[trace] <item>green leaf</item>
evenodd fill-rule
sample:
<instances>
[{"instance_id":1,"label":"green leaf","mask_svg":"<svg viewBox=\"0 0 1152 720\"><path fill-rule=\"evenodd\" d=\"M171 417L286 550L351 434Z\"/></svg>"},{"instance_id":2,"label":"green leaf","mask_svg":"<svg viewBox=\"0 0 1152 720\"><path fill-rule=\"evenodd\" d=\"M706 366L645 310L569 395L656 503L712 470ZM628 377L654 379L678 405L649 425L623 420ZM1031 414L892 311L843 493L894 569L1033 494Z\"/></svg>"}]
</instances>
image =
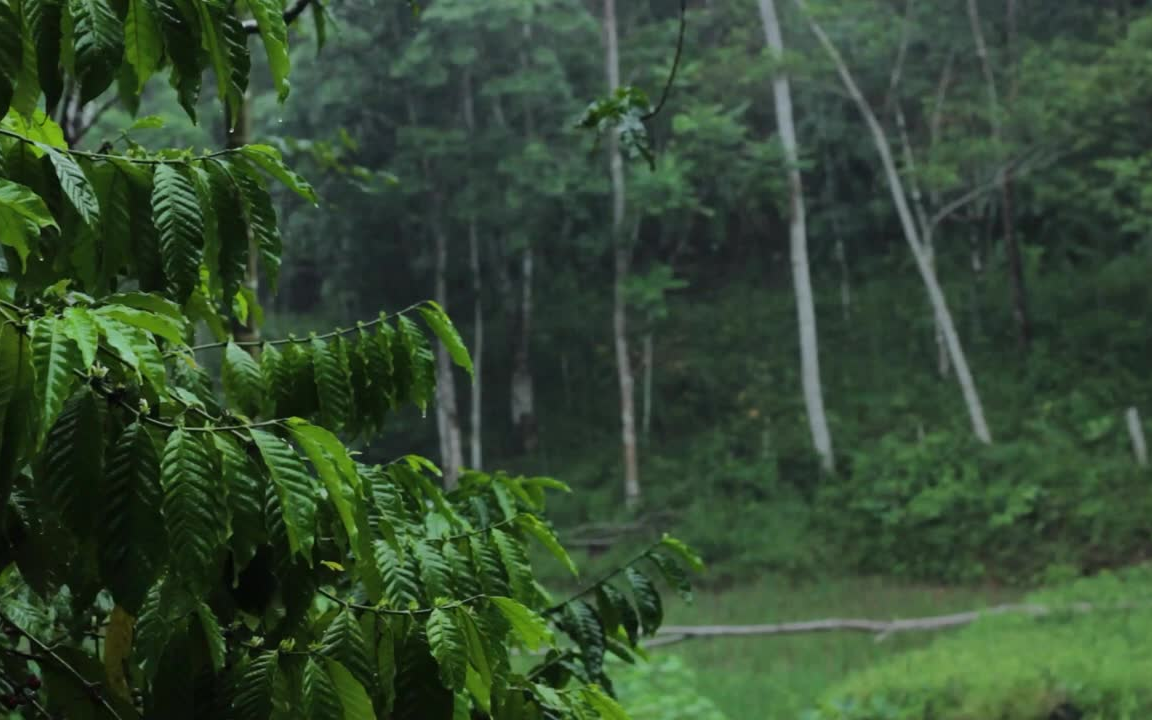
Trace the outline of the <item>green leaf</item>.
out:
<instances>
[{"instance_id":1,"label":"green leaf","mask_svg":"<svg viewBox=\"0 0 1152 720\"><path fill-rule=\"evenodd\" d=\"M267 391L261 371L252 355L231 341L226 345L222 370L222 379L225 393L241 412L250 416L256 416L264 402Z\"/></svg>"},{"instance_id":2,"label":"green leaf","mask_svg":"<svg viewBox=\"0 0 1152 720\"><path fill-rule=\"evenodd\" d=\"M263 720L270 717L273 709L272 701L273 689L279 674L279 653L275 650L266 650L255 657L240 671L232 704L232 712L231 717L245 720L249 718Z\"/></svg>"},{"instance_id":3,"label":"green leaf","mask_svg":"<svg viewBox=\"0 0 1152 720\"><path fill-rule=\"evenodd\" d=\"M169 434L163 453L161 468L162 485L164 490L163 511L172 557L172 565L185 581L196 587L207 585L212 579L211 569L214 565L216 552L224 536L223 486L213 480L218 477L214 463L205 445L195 432L180 428Z\"/></svg>"},{"instance_id":4,"label":"green leaf","mask_svg":"<svg viewBox=\"0 0 1152 720\"><path fill-rule=\"evenodd\" d=\"M579 570L567 552L559 542L552 530L543 524L536 516L529 514L521 514L516 521L517 526L534 537L540 543L575 576L579 576Z\"/></svg>"},{"instance_id":5,"label":"green leaf","mask_svg":"<svg viewBox=\"0 0 1152 720\"><path fill-rule=\"evenodd\" d=\"M660 545L669 550L676 555L692 569L697 572L703 572L705 568L704 561L683 542L665 533L661 540Z\"/></svg>"},{"instance_id":6,"label":"green leaf","mask_svg":"<svg viewBox=\"0 0 1152 720\"><path fill-rule=\"evenodd\" d=\"M532 570L523 544L512 536L499 529L492 529L491 535L507 573L513 597L522 602L527 602L533 599L536 595L532 580Z\"/></svg>"},{"instance_id":7,"label":"green leaf","mask_svg":"<svg viewBox=\"0 0 1152 720\"><path fill-rule=\"evenodd\" d=\"M686 602L691 603L693 599L691 585L683 568L672 558L654 552L647 555L648 560L655 564L666 581L680 596Z\"/></svg>"},{"instance_id":8,"label":"green leaf","mask_svg":"<svg viewBox=\"0 0 1152 720\"><path fill-rule=\"evenodd\" d=\"M435 360L427 339L412 320L402 315L397 321L397 338L407 357L411 374L407 396L423 411L432 399L435 383Z\"/></svg>"},{"instance_id":9,"label":"green leaf","mask_svg":"<svg viewBox=\"0 0 1152 720\"><path fill-rule=\"evenodd\" d=\"M185 318L175 319L149 311L121 305L105 305L95 310L93 314L98 316L112 318L126 325L135 327L162 338L178 346L185 344L187 330Z\"/></svg>"},{"instance_id":10,"label":"green leaf","mask_svg":"<svg viewBox=\"0 0 1152 720\"><path fill-rule=\"evenodd\" d=\"M589 677L597 677L602 673L606 646L605 633L600 620L593 608L583 600L577 600L564 605L563 618L563 628L579 647L584 665Z\"/></svg>"},{"instance_id":11,"label":"green leaf","mask_svg":"<svg viewBox=\"0 0 1152 720\"><path fill-rule=\"evenodd\" d=\"M165 316L175 321L183 333L183 326L186 320L180 306L156 294L139 292L126 292L110 295L101 299L102 303L106 305L120 305L147 311L154 314Z\"/></svg>"},{"instance_id":12,"label":"green leaf","mask_svg":"<svg viewBox=\"0 0 1152 720\"><path fill-rule=\"evenodd\" d=\"M124 51L123 26L110 4L105 0L67 0L73 27L75 70L81 85L80 101L82 105L94 99L111 85Z\"/></svg>"},{"instance_id":13,"label":"green leaf","mask_svg":"<svg viewBox=\"0 0 1152 720\"><path fill-rule=\"evenodd\" d=\"M326 343L314 337L311 341L312 354L315 365L315 381L320 403L322 425L337 429L342 428L349 418L352 404L351 376L345 344L337 337Z\"/></svg>"},{"instance_id":14,"label":"green leaf","mask_svg":"<svg viewBox=\"0 0 1152 720\"><path fill-rule=\"evenodd\" d=\"M64 321L47 315L36 321L33 328L32 337L33 362L36 368L36 397L40 403L41 421L45 426L50 425L60 412L77 381L76 371L82 368L81 355L75 343L69 338Z\"/></svg>"},{"instance_id":15,"label":"green leaf","mask_svg":"<svg viewBox=\"0 0 1152 720\"><path fill-rule=\"evenodd\" d=\"M217 619L210 607L201 601L196 608L196 614L203 633L208 652L209 659L214 672L220 672L223 668L225 663L227 650L224 637Z\"/></svg>"},{"instance_id":16,"label":"green leaf","mask_svg":"<svg viewBox=\"0 0 1152 720\"><path fill-rule=\"evenodd\" d=\"M199 270L203 246L204 231L201 212L195 187L185 172L173 165L162 164L155 170L152 197L153 219L158 232L164 267L169 287L179 303L184 304L199 284Z\"/></svg>"},{"instance_id":17,"label":"green leaf","mask_svg":"<svg viewBox=\"0 0 1152 720\"><path fill-rule=\"evenodd\" d=\"M338 613L326 629L321 639L322 653L325 657L338 662L351 673L364 688L371 688L374 684L374 673L370 650L361 628L355 616L350 610L345 609Z\"/></svg>"},{"instance_id":18,"label":"green leaf","mask_svg":"<svg viewBox=\"0 0 1152 720\"><path fill-rule=\"evenodd\" d=\"M250 168L234 165L237 170L233 174L241 193L245 215L249 229L259 251L261 260L272 291L276 290L281 262L282 242L278 227L275 209L265 183L263 177Z\"/></svg>"},{"instance_id":19,"label":"green leaf","mask_svg":"<svg viewBox=\"0 0 1152 720\"><path fill-rule=\"evenodd\" d=\"M474 371L473 365L468 351L459 333L442 307L434 302L429 302L418 308L425 321L448 351L455 364L467 371L471 376Z\"/></svg>"},{"instance_id":20,"label":"green leaf","mask_svg":"<svg viewBox=\"0 0 1152 720\"><path fill-rule=\"evenodd\" d=\"M202 47L207 53L217 80L219 100L226 103L242 102L242 96L234 98L230 92L230 86L232 71L232 58L224 35L223 18L229 12L223 7L211 2L194 2L193 5L198 15ZM236 109L232 109L234 120ZM230 121L229 127L234 126Z\"/></svg>"},{"instance_id":21,"label":"green leaf","mask_svg":"<svg viewBox=\"0 0 1152 720\"><path fill-rule=\"evenodd\" d=\"M242 105L247 102L246 97L251 69L251 59L248 47L248 35L236 12L228 11L223 14L221 21L222 36L230 67L227 87L228 97L226 105L232 124L239 120Z\"/></svg>"},{"instance_id":22,"label":"green leaf","mask_svg":"<svg viewBox=\"0 0 1152 720\"><path fill-rule=\"evenodd\" d=\"M36 67L38 74L39 85L45 97L45 106L48 114L54 113L63 92L63 77L61 71L62 46L61 48L62 30L61 26L63 3L58 0L23 0L22 7L26 32L30 33L36 47ZM39 110L33 110L33 124L42 124L43 113ZM60 147L65 146L61 137Z\"/></svg>"},{"instance_id":23,"label":"green leaf","mask_svg":"<svg viewBox=\"0 0 1152 720\"><path fill-rule=\"evenodd\" d=\"M86 308L76 306L65 309L63 316L63 326L68 338L72 340L79 349L84 367L91 367L96 359L99 337L99 329L94 318Z\"/></svg>"},{"instance_id":24,"label":"green leaf","mask_svg":"<svg viewBox=\"0 0 1152 720\"><path fill-rule=\"evenodd\" d=\"M125 333L128 328L120 322L108 317L92 314L93 318L96 322L117 359L138 375L141 367L141 361L130 335Z\"/></svg>"},{"instance_id":25,"label":"green leaf","mask_svg":"<svg viewBox=\"0 0 1152 720\"><path fill-rule=\"evenodd\" d=\"M133 66L137 80L136 92L142 92L148 80L155 72L163 60L163 40L155 6L150 0L128 0L128 12L124 27L126 61ZM138 129L140 125L138 120L130 129Z\"/></svg>"},{"instance_id":26,"label":"green leaf","mask_svg":"<svg viewBox=\"0 0 1152 720\"><path fill-rule=\"evenodd\" d=\"M384 540L374 540L373 547L376 562L384 583L385 596L393 607L405 609L418 604L421 595L418 572Z\"/></svg>"},{"instance_id":27,"label":"green leaf","mask_svg":"<svg viewBox=\"0 0 1152 720\"><path fill-rule=\"evenodd\" d=\"M432 611L427 621L426 631L431 652L439 665L441 682L447 688L454 690L464 689L468 660L466 642L464 634L449 611L438 608Z\"/></svg>"},{"instance_id":28,"label":"green leaf","mask_svg":"<svg viewBox=\"0 0 1152 720\"><path fill-rule=\"evenodd\" d=\"M515 600L505 597L496 596L489 599L497 608L510 625L514 634L524 645L527 649L534 652L540 650L544 645L552 643L552 634L543 618Z\"/></svg>"},{"instance_id":29,"label":"green leaf","mask_svg":"<svg viewBox=\"0 0 1152 720\"><path fill-rule=\"evenodd\" d=\"M37 35L36 21L38 8L36 6L37 0L22 0L16 3L20 10L24 25L24 30L22 34L21 67L16 83L15 92L12 97L11 103L12 109L22 116L29 117L36 111L41 92L40 75L38 68ZM4 71L0 71L1 79Z\"/></svg>"},{"instance_id":30,"label":"green leaf","mask_svg":"<svg viewBox=\"0 0 1152 720\"><path fill-rule=\"evenodd\" d=\"M27 259L33 250L29 242L31 234L27 221L15 214L10 208L0 205L0 245L7 246L13 248L20 260L22 270L27 271ZM2 248L0 248L0 260L5 260L3 272L7 272L7 263Z\"/></svg>"},{"instance_id":31,"label":"green leaf","mask_svg":"<svg viewBox=\"0 0 1152 720\"><path fill-rule=\"evenodd\" d=\"M36 227L42 228L49 227L60 229L44 202L32 189L20 184L0 177L0 206L8 209L16 215L34 223Z\"/></svg>"},{"instance_id":32,"label":"green leaf","mask_svg":"<svg viewBox=\"0 0 1152 720\"><path fill-rule=\"evenodd\" d=\"M160 484L160 459L155 444L142 424L138 421L126 427L110 451L107 464L101 517L98 529L101 572L108 582L117 602L134 614L154 580L166 550L165 533L161 510L163 495Z\"/></svg>"},{"instance_id":33,"label":"green leaf","mask_svg":"<svg viewBox=\"0 0 1152 720\"><path fill-rule=\"evenodd\" d=\"M449 598L453 595L451 585L451 569L447 563L443 553L428 540L420 540L413 544L413 552L420 567L420 572L426 595L435 602Z\"/></svg>"},{"instance_id":34,"label":"green leaf","mask_svg":"<svg viewBox=\"0 0 1152 720\"><path fill-rule=\"evenodd\" d=\"M240 149L244 157L306 200L315 204L318 200L315 190L305 179L287 166L278 150L272 146L260 144L249 144Z\"/></svg>"},{"instance_id":35,"label":"green leaf","mask_svg":"<svg viewBox=\"0 0 1152 720\"><path fill-rule=\"evenodd\" d=\"M181 0L155 0L159 13L160 25L163 35L166 52L172 64L170 83L177 91L180 104L191 119L196 122L196 108L201 89L202 75L199 58L201 45L197 17L190 7L187 15L181 12Z\"/></svg>"},{"instance_id":36,"label":"green leaf","mask_svg":"<svg viewBox=\"0 0 1152 720\"><path fill-rule=\"evenodd\" d=\"M164 118L158 115L147 115L135 119L132 124L128 127L127 132L146 129L160 129L166 126ZM130 0L133 2L140 2L147 5L151 0ZM157 22L156 27L158 33L159 31L159 25Z\"/></svg>"},{"instance_id":37,"label":"green leaf","mask_svg":"<svg viewBox=\"0 0 1152 720\"><path fill-rule=\"evenodd\" d=\"M279 100L283 102L289 94L290 85L288 78L290 70L290 61L288 49L288 31L283 15L283 3L278 0L249 0L248 6L256 21L266 52L270 69Z\"/></svg>"},{"instance_id":38,"label":"green leaf","mask_svg":"<svg viewBox=\"0 0 1152 720\"><path fill-rule=\"evenodd\" d=\"M621 705L609 696L597 685L582 686L581 692L585 701L596 711L603 720L630 720L630 717Z\"/></svg>"},{"instance_id":39,"label":"green leaf","mask_svg":"<svg viewBox=\"0 0 1152 720\"><path fill-rule=\"evenodd\" d=\"M292 554L301 554L310 565L314 542L317 508L316 502L317 490L313 481L297 454L286 442L265 431L253 429L251 433L270 475L280 503Z\"/></svg>"},{"instance_id":40,"label":"green leaf","mask_svg":"<svg viewBox=\"0 0 1152 720\"><path fill-rule=\"evenodd\" d=\"M0 0L0 117L6 114L13 98L23 62L23 51L22 24L20 19L8 3L8 0Z\"/></svg>"},{"instance_id":41,"label":"green leaf","mask_svg":"<svg viewBox=\"0 0 1152 720\"><path fill-rule=\"evenodd\" d=\"M89 389L83 388L72 396L47 434L43 452L43 485L49 506L79 535L86 536L94 527L95 516L92 509L97 507L102 483L103 449L103 424L96 397Z\"/></svg>"},{"instance_id":42,"label":"green leaf","mask_svg":"<svg viewBox=\"0 0 1152 720\"><path fill-rule=\"evenodd\" d=\"M640 621L636 611L623 593L611 584L606 582L601 584L597 588L597 599L601 617L608 635L615 634L617 627L623 627L630 644L635 648L639 637Z\"/></svg>"},{"instance_id":43,"label":"green leaf","mask_svg":"<svg viewBox=\"0 0 1152 720\"><path fill-rule=\"evenodd\" d=\"M306 716L315 720L344 720L343 706L338 692L326 668L315 659L310 657L306 662L303 674L303 690Z\"/></svg>"},{"instance_id":44,"label":"green leaf","mask_svg":"<svg viewBox=\"0 0 1152 720\"><path fill-rule=\"evenodd\" d=\"M329 659L326 663L333 685L344 709L344 720L377 720L371 700L364 686L339 662Z\"/></svg>"},{"instance_id":45,"label":"green leaf","mask_svg":"<svg viewBox=\"0 0 1152 720\"><path fill-rule=\"evenodd\" d=\"M625 573L639 614L642 627L645 633L651 635L656 632L663 620L663 611L661 599L653 583L645 574L633 567L627 567Z\"/></svg>"},{"instance_id":46,"label":"green leaf","mask_svg":"<svg viewBox=\"0 0 1152 720\"><path fill-rule=\"evenodd\" d=\"M267 540L263 519L264 482L254 462L248 454L230 435L223 433L213 433L213 440L221 458L222 474L227 490L227 500L231 532L229 540L233 553L233 564L237 575L245 568L255 555L258 546Z\"/></svg>"}]
</instances>

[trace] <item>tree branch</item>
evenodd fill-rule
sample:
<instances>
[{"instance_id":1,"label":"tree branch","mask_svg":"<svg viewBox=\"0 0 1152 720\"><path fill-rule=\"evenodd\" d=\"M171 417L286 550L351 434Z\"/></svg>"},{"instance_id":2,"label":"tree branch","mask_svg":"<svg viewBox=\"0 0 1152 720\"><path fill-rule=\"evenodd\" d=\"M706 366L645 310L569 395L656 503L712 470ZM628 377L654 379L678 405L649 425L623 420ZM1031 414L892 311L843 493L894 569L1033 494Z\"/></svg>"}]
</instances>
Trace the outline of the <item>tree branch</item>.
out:
<instances>
[{"instance_id":1,"label":"tree branch","mask_svg":"<svg viewBox=\"0 0 1152 720\"><path fill-rule=\"evenodd\" d=\"M681 61L687 25L687 0L680 0L680 6L678 39L673 64L663 89L661 97L654 109L642 116L641 120L646 122L660 113L669 98Z\"/></svg>"},{"instance_id":2,"label":"tree branch","mask_svg":"<svg viewBox=\"0 0 1152 720\"><path fill-rule=\"evenodd\" d=\"M290 25L312 4L313 0L296 0L293 4L284 11L282 16L286 24ZM246 33L251 34L259 34L259 27L256 21L250 19L243 21L242 25Z\"/></svg>"},{"instance_id":3,"label":"tree branch","mask_svg":"<svg viewBox=\"0 0 1152 720\"><path fill-rule=\"evenodd\" d=\"M82 119L80 125L72 131L71 143L79 143L98 121L100 117L116 103L119 99L118 95L113 95L91 113L82 113Z\"/></svg>"}]
</instances>

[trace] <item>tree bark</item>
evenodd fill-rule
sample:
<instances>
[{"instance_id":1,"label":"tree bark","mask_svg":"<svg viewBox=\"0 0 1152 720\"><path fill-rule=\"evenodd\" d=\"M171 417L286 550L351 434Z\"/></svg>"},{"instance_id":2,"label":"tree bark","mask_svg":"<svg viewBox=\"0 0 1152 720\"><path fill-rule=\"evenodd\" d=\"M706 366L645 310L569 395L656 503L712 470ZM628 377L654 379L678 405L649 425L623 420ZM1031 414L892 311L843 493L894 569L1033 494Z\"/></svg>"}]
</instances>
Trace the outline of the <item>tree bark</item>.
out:
<instances>
[{"instance_id":1,"label":"tree bark","mask_svg":"<svg viewBox=\"0 0 1152 720\"><path fill-rule=\"evenodd\" d=\"M641 436L646 447L650 444L650 436L653 396L652 391L654 367L654 343L653 332L650 328L643 336L642 347L642 364L643 368L642 391L642 413Z\"/></svg>"},{"instance_id":2,"label":"tree bark","mask_svg":"<svg viewBox=\"0 0 1152 720\"><path fill-rule=\"evenodd\" d=\"M799 326L803 390L810 431L814 447L826 472L833 472L835 464L831 438L824 406L819 363L817 324L814 306L807 249L806 218L802 178L799 165L799 150L794 123L790 83L786 72L781 68L774 73L773 87L778 130L787 163L790 195L790 243L792 271ZM774 0L759 0L759 7L767 44L778 60L783 60L784 46Z\"/></svg>"},{"instance_id":3,"label":"tree bark","mask_svg":"<svg viewBox=\"0 0 1152 720\"><path fill-rule=\"evenodd\" d=\"M1003 166L1004 161L1002 124L1000 117L1001 108L994 71L992 67L982 29L977 0L968 0L967 8L976 50L985 78L993 140L997 153L996 161L1002 165L997 174L997 182L1002 198L1002 218L1005 249L1009 264L1013 309L1021 349L1027 352L1031 341L1031 327L1027 304L1027 295L1021 254L1014 227L1010 181L1010 171Z\"/></svg>"},{"instance_id":4,"label":"tree bark","mask_svg":"<svg viewBox=\"0 0 1152 720\"><path fill-rule=\"evenodd\" d=\"M614 281L613 304L613 330L620 399L621 431L624 465L625 502L628 507L635 507L641 499L641 491L636 443L634 381L629 348L625 284L630 268L630 247L624 231L626 216L626 192L623 160L617 134L610 133L608 145L612 192L612 228ZM616 5L615 0L604 0L603 32L605 41L606 71L609 91L614 92L620 85L620 71Z\"/></svg>"},{"instance_id":5,"label":"tree bark","mask_svg":"<svg viewBox=\"0 0 1152 720\"><path fill-rule=\"evenodd\" d=\"M436 351L437 377L436 392L438 428L440 432L441 460L445 486L449 490L456 488L460 470L463 466L460 425L452 361L447 349L443 343L438 343ZM442 215L442 205L438 197L435 203L436 218L432 222L435 245L435 301L447 310L447 286L448 242L447 233L438 218Z\"/></svg>"},{"instance_id":6,"label":"tree bark","mask_svg":"<svg viewBox=\"0 0 1152 720\"><path fill-rule=\"evenodd\" d=\"M820 24L808 14L805 0L793 0L804 13L811 29L834 64L846 89L864 118L879 154L905 237L909 245L942 329L957 379L960 385L974 433L981 442L990 444L992 439L980 398L944 295L923 245L898 171L894 162L890 144L870 105L863 95L843 58Z\"/></svg>"},{"instance_id":7,"label":"tree bark","mask_svg":"<svg viewBox=\"0 0 1152 720\"><path fill-rule=\"evenodd\" d=\"M516 335L511 383L511 404L512 420L519 438L522 452L534 453L538 444L538 437L534 407L534 391L530 357L530 346L533 311L534 253L530 244L523 249L521 256L521 292L518 304Z\"/></svg>"},{"instance_id":8,"label":"tree bark","mask_svg":"<svg viewBox=\"0 0 1152 720\"><path fill-rule=\"evenodd\" d=\"M469 431L470 466L474 469L481 469L483 461L482 432L482 405L484 334L483 291L483 280L481 268L477 220L473 214L468 225L470 267L473 296L473 326L474 336L472 352L473 370L473 381L471 387ZM474 137L476 126L474 99L470 71L465 69L462 86L462 107L466 128L470 137Z\"/></svg>"}]
</instances>

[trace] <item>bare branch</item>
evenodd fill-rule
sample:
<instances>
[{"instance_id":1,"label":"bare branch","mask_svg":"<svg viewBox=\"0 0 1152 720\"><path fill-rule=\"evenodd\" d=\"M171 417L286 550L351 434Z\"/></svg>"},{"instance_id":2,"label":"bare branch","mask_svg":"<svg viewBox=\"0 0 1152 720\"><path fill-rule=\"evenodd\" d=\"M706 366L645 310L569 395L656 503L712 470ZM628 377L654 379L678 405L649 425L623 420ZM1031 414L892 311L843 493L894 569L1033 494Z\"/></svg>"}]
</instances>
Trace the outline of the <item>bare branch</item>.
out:
<instances>
[{"instance_id":1,"label":"bare branch","mask_svg":"<svg viewBox=\"0 0 1152 720\"><path fill-rule=\"evenodd\" d=\"M283 12L283 18L286 24L290 25L312 4L313 0L296 0L293 4ZM244 20L243 27L246 33L251 34L255 34L259 33L259 27L255 20Z\"/></svg>"},{"instance_id":2,"label":"bare branch","mask_svg":"<svg viewBox=\"0 0 1152 720\"><path fill-rule=\"evenodd\" d=\"M79 114L81 115L78 127L73 130L71 141L74 143L80 142L87 133L98 121L101 116L114 105L119 101L118 96L113 95L98 107L88 110L93 107L89 105Z\"/></svg>"}]
</instances>

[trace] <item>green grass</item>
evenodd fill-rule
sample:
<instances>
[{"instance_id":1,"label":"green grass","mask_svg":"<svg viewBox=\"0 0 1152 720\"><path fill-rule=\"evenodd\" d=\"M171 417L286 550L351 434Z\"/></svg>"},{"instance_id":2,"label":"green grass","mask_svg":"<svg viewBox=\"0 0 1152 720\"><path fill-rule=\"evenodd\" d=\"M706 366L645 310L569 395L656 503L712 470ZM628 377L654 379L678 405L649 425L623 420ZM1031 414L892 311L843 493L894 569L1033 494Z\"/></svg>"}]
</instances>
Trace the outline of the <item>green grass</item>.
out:
<instances>
[{"instance_id":1,"label":"green grass","mask_svg":"<svg viewBox=\"0 0 1152 720\"><path fill-rule=\"evenodd\" d=\"M923 647L942 633L901 634L878 643L872 636L845 633L784 636L700 639L653 650L654 663L669 654L680 655L693 674L699 692L719 707L730 720L795 720L848 675L909 649ZM926 587L895 584L878 580L833 580L796 585L770 580L725 591L709 591L698 595L693 606L669 600L668 624L757 624L835 617L865 617L887 619L949 613L1010 601L1014 598L1007 591ZM642 684L623 682L620 690L644 694ZM621 697L627 706L629 697Z\"/></svg>"}]
</instances>

